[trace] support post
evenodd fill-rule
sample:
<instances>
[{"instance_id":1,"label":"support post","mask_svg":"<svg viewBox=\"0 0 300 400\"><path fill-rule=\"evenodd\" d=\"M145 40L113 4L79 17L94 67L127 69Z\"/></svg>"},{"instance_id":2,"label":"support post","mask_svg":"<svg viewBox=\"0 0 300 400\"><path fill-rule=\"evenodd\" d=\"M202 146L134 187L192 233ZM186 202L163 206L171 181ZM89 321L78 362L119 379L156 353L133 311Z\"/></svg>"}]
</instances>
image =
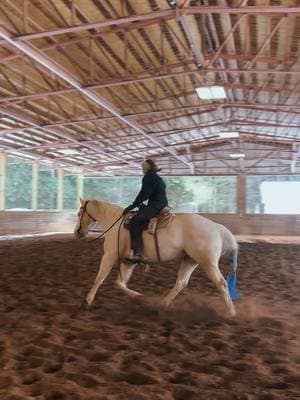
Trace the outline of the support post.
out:
<instances>
[{"instance_id":1,"label":"support post","mask_svg":"<svg viewBox=\"0 0 300 400\"><path fill-rule=\"evenodd\" d=\"M297 160L300 156L300 145L295 143L293 145L293 153L290 168L291 173L295 173L296 172L296 168Z\"/></svg>"},{"instance_id":2,"label":"support post","mask_svg":"<svg viewBox=\"0 0 300 400\"><path fill-rule=\"evenodd\" d=\"M77 196L79 201L79 198L83 198L84 190L84 182L83 177L84 176L80 175L77 178Z\"/></svg>"},{"instance_id":3,"label":"support post","mask_svg":"<svg viewBox=\"0 0 300 400\"><path fill-rule=\"evenodd\" d=\"M61 211L63 210L63 206L64 188L64 172L63 168L58 168L57 171L58 182L57 183L57 208L60 212Z\"/></svg>"},{"instance_id":4,"label":"support post","mask_svg":"<svg viewBox=\"0 0 300 400\"><path fill-rule=\"evenodd\" d=\"M0 153L0 210L5 210L6 200L6 183L7 163L7 154L2 153L1 155Z\"/></svg>"},{"instance_id":5,"label":"support post","mask_svg":"<svg viewBox=\"0 0 300 400\"><path fill-rule=\"evenodd\" d=\"M245 174L241 174L237 176L237 212L240 217L242 217L245 215L246 211L246 176Z\"/></svg>"},{"instance_id":6,"label":"support post","mask_svg":"<svg viewBox=\"0 0 300 400\"><path fill-rule=\"evenodd\" d=\"M40 163L38 160L34 160L32 164L32 187L31 206L32 210L34 210L34 211L38 209L38 189L39 171Z\"/></svg>"}]
</instances>

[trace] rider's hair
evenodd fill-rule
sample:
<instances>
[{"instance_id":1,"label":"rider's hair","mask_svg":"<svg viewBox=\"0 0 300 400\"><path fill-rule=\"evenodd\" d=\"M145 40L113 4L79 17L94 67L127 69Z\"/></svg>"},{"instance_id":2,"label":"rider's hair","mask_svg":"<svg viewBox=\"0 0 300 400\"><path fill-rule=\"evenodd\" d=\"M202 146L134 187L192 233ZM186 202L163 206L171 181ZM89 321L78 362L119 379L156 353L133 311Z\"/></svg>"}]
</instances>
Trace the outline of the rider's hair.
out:
<instances>
[{"instance_id":1,"label":"rider's hair","mask_svg":"<svg viewBox=\"0 0 300 400\"><path fill-rule=\"evenodd\" d=\"M151 159L147 159L145 160L150 167L150 171L151 170L156 172L161 171L161 168L158 167L155 162Z\"/></svg>"}]
</instances>

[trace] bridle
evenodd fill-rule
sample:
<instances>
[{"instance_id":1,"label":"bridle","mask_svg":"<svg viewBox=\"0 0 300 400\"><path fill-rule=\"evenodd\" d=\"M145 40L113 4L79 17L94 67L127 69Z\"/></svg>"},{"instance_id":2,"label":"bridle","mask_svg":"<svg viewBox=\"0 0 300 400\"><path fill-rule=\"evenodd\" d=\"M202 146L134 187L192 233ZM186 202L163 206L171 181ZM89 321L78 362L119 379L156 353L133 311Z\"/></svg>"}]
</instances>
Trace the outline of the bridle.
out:
<instances>
[{"instance_id":1,"label":"bridle","mask_svg":"<svg viewBox=\"0 0 300 400\"><path fill-rule=\"evenodd\" d=\"M90 201L91 200L87 200L84 205L80 207L80 210L82 210L80 215L79 226L77 230L78 233L81 229L81 224L84 213L86 213L90 219L94 222L98 222L97 221L94 217L91 216L87 210L87 205ZM90 240L91 241L97 240L98 239L102 237L115 226L117 222L121 219L123 220L126 217L122 214L117 220L115 220L113 224L106 230L100 234L97 238ZM121 228L122 222L119 227L119 231L120 231L120 226ZM119 233L118 231L118 236L119 238Z\"/></svg>"},{"instance_id":2,"label":"bridle","mask_svg":"<svg viewBox=\"0 0 300 400\"><path fill-rule=\"evenodd\" d=\"M84 205L80 207L80 211L81 213L80 215L79 226L77 230L78 231L80 231L82 226L82 218L85 212L89 218L94 222L96 222L96 219L90 215L88 211L87 210L87 205L90 201L91 200L87 200Z\"/></svg>"}]
</instances>

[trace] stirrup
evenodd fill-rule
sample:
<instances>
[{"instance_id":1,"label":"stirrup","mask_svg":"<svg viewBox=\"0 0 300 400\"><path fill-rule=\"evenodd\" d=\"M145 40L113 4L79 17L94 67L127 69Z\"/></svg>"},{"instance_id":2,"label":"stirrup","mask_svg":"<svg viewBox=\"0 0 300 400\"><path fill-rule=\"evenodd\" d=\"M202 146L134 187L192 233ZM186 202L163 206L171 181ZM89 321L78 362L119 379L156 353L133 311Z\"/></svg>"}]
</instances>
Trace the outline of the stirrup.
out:
<instances>
[{"instance_id":1,"label":"stirrup","mask_svg":"<svg viewBox=\"0 0 300 400\"><path fill-rule=\"evenodd\" d=\"M133 263L133 262L137 262L141 261L141 255L139 254L134 254L136 255L131 255L125 258L127 260Z\"/></svg>"},{"instance_id":2,"label":"stirrup","mask_svg":"<svg viewBox=\"0 0 300 400\"><path fill-rule=\"evenodd\" d=\"M134 254L124 258L125 261L130 263L134 263L147 264L149 261L149 259L144 257L140 254Z\"/></svg>"}]
</instances>

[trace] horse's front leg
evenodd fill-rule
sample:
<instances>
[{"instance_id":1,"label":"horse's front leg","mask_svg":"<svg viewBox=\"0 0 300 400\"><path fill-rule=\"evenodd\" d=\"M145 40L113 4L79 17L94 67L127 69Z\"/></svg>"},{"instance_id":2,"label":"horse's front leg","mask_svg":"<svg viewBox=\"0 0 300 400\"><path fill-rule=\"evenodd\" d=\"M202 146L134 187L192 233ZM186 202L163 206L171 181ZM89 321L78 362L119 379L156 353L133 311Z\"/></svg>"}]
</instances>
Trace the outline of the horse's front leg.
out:
<instances>
[{"instance_id":1,"label":"horse's front leg","mask_svg":"<svg viewBox=\"0 0 300 400\"><path fill-rule=\"evenodd\" d=\"M137 264L129 264L122 262L120 266L120 269L116 283L117 283L117 286L127 294L132 297L136 297L141 295L141 293L137 291L128 288L127 285L128 282Z\"/></svg>"},{"instance_id":2,"label":"horse's front leg","mask_svg":"<svg viewBox=\"0 0 300 400\"><path fill-rule=\"evenodd\" d=\"M90 305L93 301L97 291L99 287L103 282L111 270L116 260L115 259L115 255L107 253L109 254L104 254L101 260L101 261L98 273L91 289L88 294L86 298L87 303Z\"/></svg>"}]
</instances>

